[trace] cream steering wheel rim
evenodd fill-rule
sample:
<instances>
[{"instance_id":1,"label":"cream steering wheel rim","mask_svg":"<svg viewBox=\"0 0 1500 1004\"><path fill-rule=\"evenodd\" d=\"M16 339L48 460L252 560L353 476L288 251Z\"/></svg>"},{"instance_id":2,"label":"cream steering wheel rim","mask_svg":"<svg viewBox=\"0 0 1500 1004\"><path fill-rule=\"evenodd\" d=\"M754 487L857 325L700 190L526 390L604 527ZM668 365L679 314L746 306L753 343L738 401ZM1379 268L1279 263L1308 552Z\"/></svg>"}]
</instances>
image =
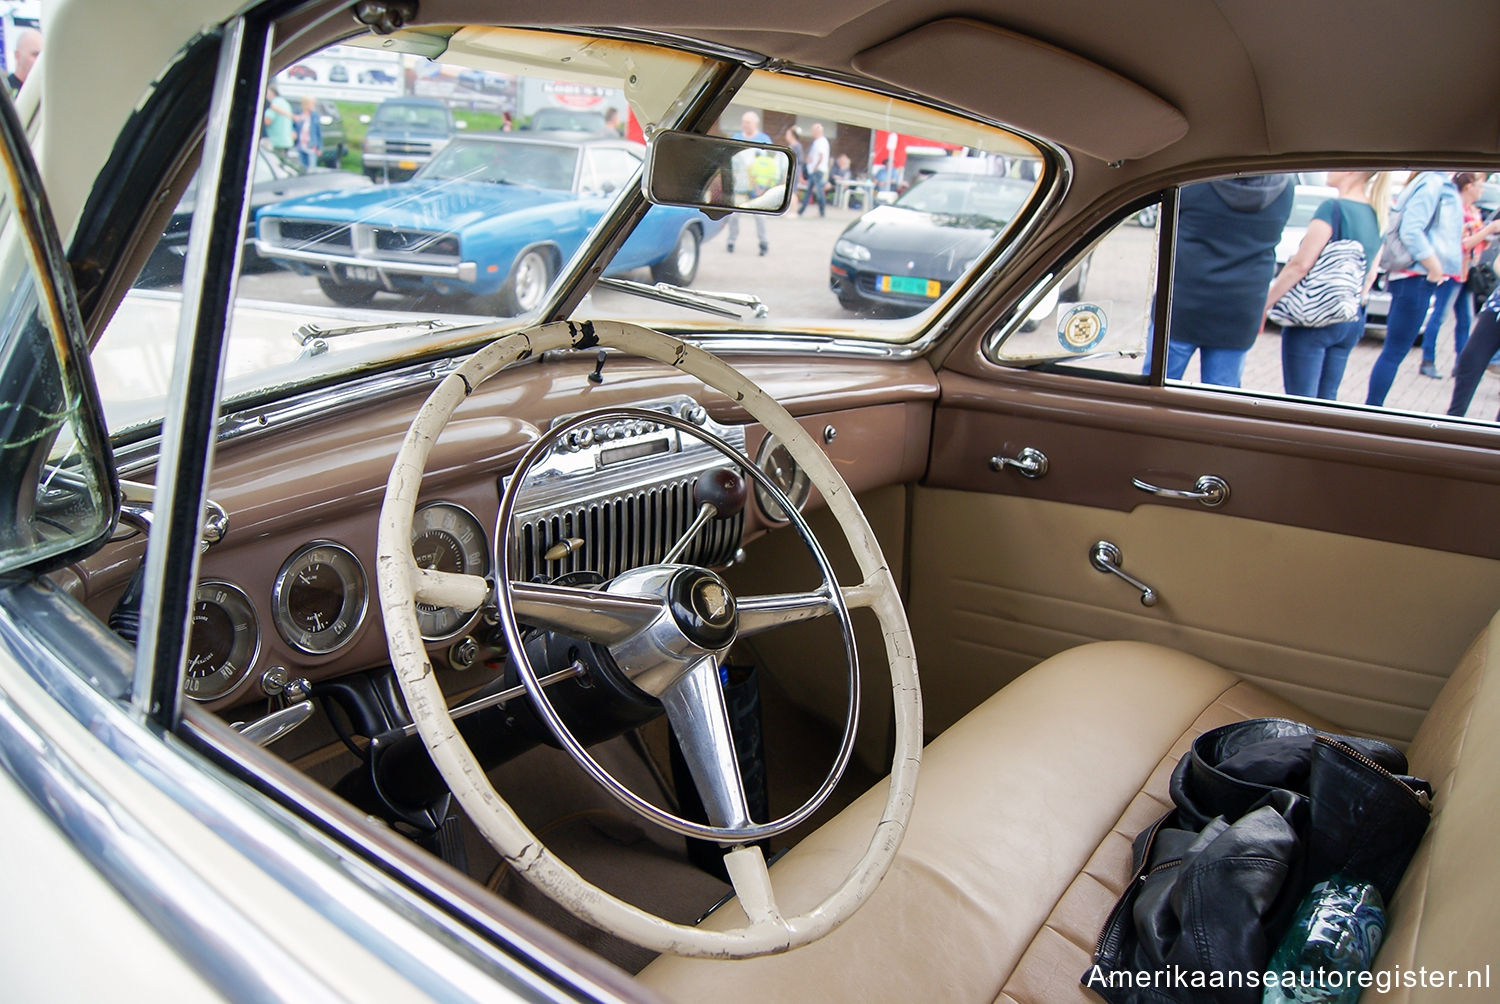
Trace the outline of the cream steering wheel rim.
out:
<instances>
[{"instance_id":1,"label":"cream steering wheel rim","mask_svg":"<svg viewBox=\"0 0 1500 1004\"><path fill-rule=\"evenodd\" d=\"M746 958L789 950L822 937L849 917L870 896L891 865L910 819L921 750L921 706L913 642L896 586L870 526L835 468L809 434L776 402L735 369L705 351L650 329L627 323L562 321L507 335L482 348L441 381L418 412L395 458L380 515L377 554L377 584L392 665L418 731L436 766L471 819L510 866L575 915L626 940L655 951L691 957ZM418 569L410 549L412 522L427 458L455 409L487 379L515 362L554 349L592 349L603 345L677 368L735 401L782 442L819 490L852 550L862 581L841 589L850 607L869 607L881 623L892 682L896 740L886 805L865 852L842 882L816 908L785 918L777 908L763 857L755 845L738 847L725 854L726 865L750 924L733 930L710 931L671 922L613 896L590 883L549 852L493 788L453 722L427 656L416 615L416 601L477 607L488 587L484 580Z\"/></svg>"}]
</instances>

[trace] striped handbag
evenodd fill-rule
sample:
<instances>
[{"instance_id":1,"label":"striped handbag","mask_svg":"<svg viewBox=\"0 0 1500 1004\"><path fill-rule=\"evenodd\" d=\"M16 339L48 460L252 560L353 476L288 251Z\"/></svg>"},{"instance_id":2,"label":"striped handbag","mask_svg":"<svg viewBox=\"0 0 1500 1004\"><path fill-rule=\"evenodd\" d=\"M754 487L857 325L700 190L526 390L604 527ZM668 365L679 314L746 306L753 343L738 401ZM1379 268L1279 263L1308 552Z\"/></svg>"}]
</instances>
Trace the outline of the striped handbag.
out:
<instances>
[{"instance_id":1,"label":"striped handbag","mask_svg":"<svg viewBox=\"0 0 1500 1004\"><path fill-rule=\"evenodd\" d=\"M1282 326L1319 327L1351 321L1358 317L1366 269L1364 249L1358 241L1341 239L1342 208L1336 201L1331 235L1309 272L1269 309L1269 319Z\"/></svg>"}]
</instances>

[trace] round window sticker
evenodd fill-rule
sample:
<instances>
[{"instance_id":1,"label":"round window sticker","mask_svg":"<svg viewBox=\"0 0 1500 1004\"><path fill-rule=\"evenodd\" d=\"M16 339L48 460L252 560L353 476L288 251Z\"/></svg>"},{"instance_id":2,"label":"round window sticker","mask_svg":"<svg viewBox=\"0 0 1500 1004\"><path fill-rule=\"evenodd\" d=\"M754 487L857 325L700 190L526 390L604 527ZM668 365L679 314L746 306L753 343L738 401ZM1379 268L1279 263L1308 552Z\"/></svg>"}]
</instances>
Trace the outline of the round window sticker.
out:
<instances>
[{"instance_id":1,"label":"round window sticker","mask_svg":"<svg viewBox=\"0 0 1500 1004\"><path fill-rule=\"evenodd\" d=\"M1107 330L1107 320L1103 310L1095 304L1076 304L1063 314L1058 323L1058 338L1062 348L1071 353L1082 354L1094 349L1102 340Z\"/></svg>"}]
</instances>

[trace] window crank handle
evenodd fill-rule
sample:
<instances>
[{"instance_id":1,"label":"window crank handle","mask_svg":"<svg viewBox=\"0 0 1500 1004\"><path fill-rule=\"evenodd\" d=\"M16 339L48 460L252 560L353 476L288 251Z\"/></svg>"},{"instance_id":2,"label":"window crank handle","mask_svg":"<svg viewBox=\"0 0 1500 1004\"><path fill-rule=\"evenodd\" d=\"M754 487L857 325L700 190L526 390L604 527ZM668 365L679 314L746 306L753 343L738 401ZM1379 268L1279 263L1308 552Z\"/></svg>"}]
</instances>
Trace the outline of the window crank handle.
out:
<instances>
[{"instance_id":1,"label":"window crank handle","mask_svg":"<svg viewBox=\"0 0 1500 1004\"><path fill-rule=\"evenodd\" d=\"M998 472L1008 467L1013 468L1026 477L1034 479L1044 476L1049 468L1048 458L1042 451L1032 447L1024 447L1015 458L996 455L989 460L991 469Z\"/></svg>"},{"instance_id":2,"label":"window crank handle","mask_svg":"<svg viewBox=\"0 0 1500 1004\"><path fill-rule=\"evenodd\" d=\"M1123 556L1119 547L1110 541L1100 540L1091 548L1090 559L1091 563L1098 571L1115 575L1140 591L1140 600L1143 605L1149 607L1156 605L1158 598L1156 591L1138 579L1122 571Z\"/></svg>"}]
</instances>

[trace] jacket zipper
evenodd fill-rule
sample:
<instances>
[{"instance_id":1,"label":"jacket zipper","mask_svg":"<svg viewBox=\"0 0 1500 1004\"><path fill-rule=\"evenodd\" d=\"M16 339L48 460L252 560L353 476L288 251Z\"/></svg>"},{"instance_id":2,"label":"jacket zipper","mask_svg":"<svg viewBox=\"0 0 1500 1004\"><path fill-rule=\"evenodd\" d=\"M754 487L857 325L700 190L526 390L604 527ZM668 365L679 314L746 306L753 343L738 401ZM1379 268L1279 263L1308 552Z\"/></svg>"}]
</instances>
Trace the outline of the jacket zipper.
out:
<instances>
[{"instance_id":1,"label":"jacket zipper","mask_svg":"<svg viewBox=\"0 0 1500 1004\"><path fill-rule=\"evenodd\" d=\"M1181 864L1180 858L1164 862L1148 870L1147 866L1154 843L1160 829L1176 811L1172 810L1158 819L1150 828L1142 856L1142 863L1137 869L1108 916L1096 941L1094 956L1096 962L1104 958L1112 967L1119 948L1118 941L1119 917L1133 901L1138 894L1138 887L1152 874L1166 867Z\"/></svg>"},{"instance_id":2,"label":"jacket zipper","mask_svg":"<svg viewBox=\"0 0 1500 1004\"><path fill-rule=\"evenodd\" d=\"M1392 772L1364 754L1351 745L1320 733L1314 735L1315 741L1328 744L1380 775L1395 782L1404 791L1423 809L1430 812L1431 808L1431 797L1425 792L1416 790Z\"/></svg>"}]
</instances>

